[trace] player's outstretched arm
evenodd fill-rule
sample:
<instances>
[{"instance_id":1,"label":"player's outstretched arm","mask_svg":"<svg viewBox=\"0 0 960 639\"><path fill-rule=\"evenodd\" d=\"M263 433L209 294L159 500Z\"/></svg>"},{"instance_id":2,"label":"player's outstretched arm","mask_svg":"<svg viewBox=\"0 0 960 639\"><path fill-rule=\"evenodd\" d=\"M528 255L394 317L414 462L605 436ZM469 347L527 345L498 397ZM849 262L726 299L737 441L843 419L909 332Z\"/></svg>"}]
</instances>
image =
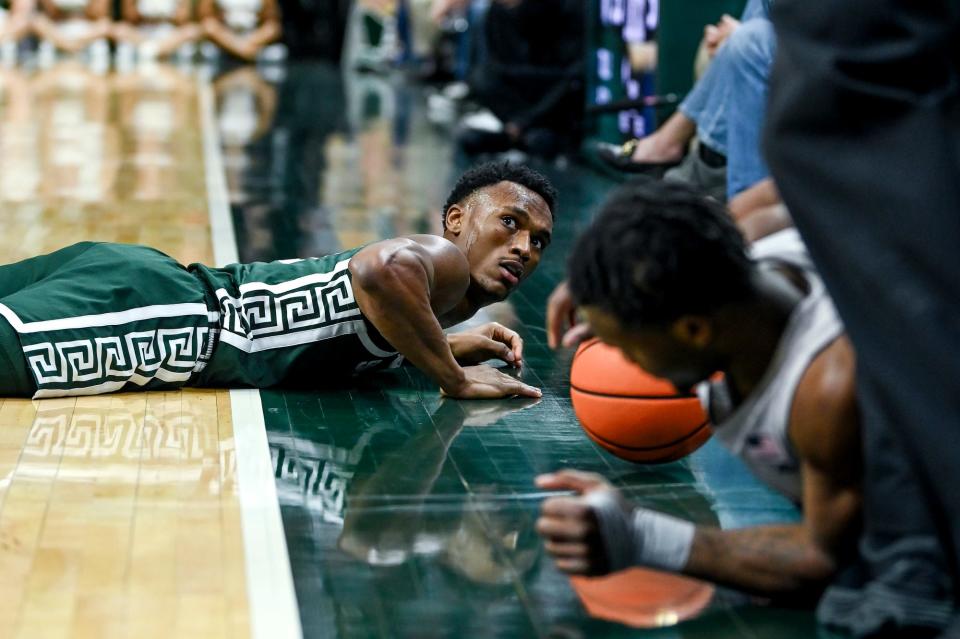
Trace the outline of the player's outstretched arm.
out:
<instances>
[{"instance_id":1,"label":"player's outstretched arm","mask_svg":"<svg viewBox=\"0 0 960 639\"><path fill-rule=\"evenodd\" d=\"M819 593L835 570L828 539L818 537L808 523L726 530L702 526L631 504L600 476L571 470L538 477L537 486L551 490L575 490L578 496L556 497L544 501L537 529L560 570L574 575L600 575L638 565L685 574L773 598L807 599Z\"/></svg>"},{"instance_id":2,"label":"player's outstretched arm","mask_svg":"<svg viewBox=\"0 0 960 639\"><path fill-rule=\"evenodd\" d=\"M422 235L387 240L367 246L351 259L350 267L355 295L361 310L386 340L412 363L436 381L445 395L463 398L495 398L517 395L540 397L540 391L488 366L459 366L437 318L450 312L463 300L470 282L469 267L461 251L450 242L439 237Z\"/></svg>"},{"instance_id":3,"label":"player's outstretched arm","mask_svg":"<svg viewBox=\"0 0 960 639\"><path fill-rule=\"evenodd\" d=\"M576 574L601 574L638 564L682 573L772 597L804 598L817 595L835 572L835 559L856 537L861 506L860 435L855 389L855 358L849 340L843 335L817 357L804 374L796 392L790 416L790 438L802 464L803 521L799 524L755 527L731 530L700 526L660 513L631 505L599 475L567 471L538 477L537 485L548 490L574 490L578 495L545 500L537 527L561 570Z\"/></svg>"}]
</instances>

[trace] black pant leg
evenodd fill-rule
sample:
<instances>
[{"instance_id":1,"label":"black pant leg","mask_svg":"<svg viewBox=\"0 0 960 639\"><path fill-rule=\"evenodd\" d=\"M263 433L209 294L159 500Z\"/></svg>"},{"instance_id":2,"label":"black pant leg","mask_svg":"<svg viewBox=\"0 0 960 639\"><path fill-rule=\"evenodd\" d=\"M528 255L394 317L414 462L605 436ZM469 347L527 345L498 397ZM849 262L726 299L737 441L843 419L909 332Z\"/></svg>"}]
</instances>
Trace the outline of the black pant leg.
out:
<instances>
[{"instance_id":1,"label":"black pant leg","mask_svg":"<svg viewBox=\"0 0 960 639\"><path fill-rule=\"evenodd\" d=\"M777 0L772 12L780 43L772 77L765 148L776 182L833 296L856 349L862 393L868 481L876 483L890 460L869 443L892 432L903 449L884 449L915 469L919 490L929 506L929 518L917 517L910 527L914 532L929 526L945 547L944 571L957 575L960 540L960 227L960 2L943 0L834 0L822 3L803 0ZM865 530L882 533L889 524L877 510L866 510Z\"/></svg>"}]
</instances>

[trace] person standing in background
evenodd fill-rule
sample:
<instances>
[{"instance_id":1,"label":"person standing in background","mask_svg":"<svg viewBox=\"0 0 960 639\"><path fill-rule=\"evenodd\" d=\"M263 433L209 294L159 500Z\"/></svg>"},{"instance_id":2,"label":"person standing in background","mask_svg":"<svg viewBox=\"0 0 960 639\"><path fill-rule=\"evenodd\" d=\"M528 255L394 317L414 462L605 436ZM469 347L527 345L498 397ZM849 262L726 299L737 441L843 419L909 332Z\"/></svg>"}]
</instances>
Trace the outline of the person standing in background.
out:
<instances>
[{"instance_id":1,"label":"person standing in background","mask_svg":"<svg viewBox=\"0 0 960 639\"><path fill-rule=\"evenodd\" d=\"M960 85L960 2L953 0L836 0L826 3L780 0L772 6L779 47L772 74L765 147L774 179L830 291L856 350L864 443L864 521L859 564L837 578L818 606L819 621L862 637L898 637L959 636L960 620L955 613L960 541L960 470L954 446L960 427L960 320Z\"/></svg>"}]
</instances>

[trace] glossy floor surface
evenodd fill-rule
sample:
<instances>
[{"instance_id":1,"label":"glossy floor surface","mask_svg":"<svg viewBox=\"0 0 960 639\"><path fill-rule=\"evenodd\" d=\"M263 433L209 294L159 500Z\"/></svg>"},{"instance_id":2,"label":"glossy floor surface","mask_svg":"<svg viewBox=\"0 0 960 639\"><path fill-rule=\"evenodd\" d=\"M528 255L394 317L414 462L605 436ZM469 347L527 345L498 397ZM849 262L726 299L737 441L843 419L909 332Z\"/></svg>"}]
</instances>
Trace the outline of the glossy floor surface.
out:
<instances>
[{"instance_id":1,"label":"glossy floor surface","mask_svg":"<svg viewBox=\"0 0 960 639\"><path fill-rule=\"evenodd\" d=\"M568 466L603 473L640 503L697 521L727 527L796 520L796 509L755 482L742 466L712 442L680 463L643 467L615 459L589 442L574 420L568 396L569 355L548 350L542 321L546 297L562 276L568 250L611 183L573 164L533 163L555 181L561 197L553 243L540 270L506 303L489 309L483 316L515 327L526 340L524 379L544 389L542 401L463 402L441 399L434 384L411 368L315 391L271 391L260 394L269 447L276 491L265 470L267 490L238 478L247 464L238 454L250 416L230 409L233 393L201 391L48 401L5 400L0 407L0 636L230 636L292 636L264 628L256 594L278 590L275 583L252 578L244 493L279 501L288 555L273 556L272 564L290 566L305 637L822 637L810 613L766 606L721 589L708 601L686 600L675 591L640 602L645 623L662 627L642 630L592 616L544 552L532 526L544 495L532 485L536 474ZM212 230L208 208L215 200L202 156L204 141L218 138L222 171L241 261L320 255L387 236L439 230L439 208L458 173L469 164L453 150L450 126L428 118L426 92L397 77L343 75L337 67L307 62L282 68L235 67L213 74L209 83L171 69L101 76L70 65L39 72L0 69L0 201L3 263L87 238L152 244L184 261L213 261L213 246L234 240Z\"/></svg>"},{"instance_id":2,"label":"glossy floor surface","mask_svg":"<svg viewBox=\"0 0 960 639\"><path fill-rule=\"evenodd\" d=\"M812 637L817 633L811 614L752 604L742 595L721 590L695 620L654 630L639 630L591 617L541 547L532 527L543 496L532 483L536 474L568 466L603 473L641 503L701 522L728 527L797 519L795 508L754 481L743 467L712 442L682 463L641 467L611 457L589 442L575 422L568 397L569 353L552 353L545 344L544 311L546 297L561 277L573 239L611 184L577 165L533 163L555 181L561 196L554 241L541 268L507 303L491 308L485 316L515 327L526 341L524 380L545 390L540 402L516 400L469 402L441 399L434 384L411 368L334 388L305 392L265 392L261 394L304 635L308 637ZM259 106L258 131L245 145L228 153L228 172L242 259L272 259L324 253L397 234L438 230L439 207L458 172L469 165L453 148L449 129L428 119L425 91L406 86L399 77L343 76L333 68L298 66L276 83L249 75L243 81ZM668 602L652 623L672 624L683 602Z\"/></svg>"},{"instance_id":3,"label":"glossy floor surface","mask_svg":"<svg viewBox=\"0 0 960 639\"><path fill-rule=\"evenodd\" d=\"M229 393L195 389L180 392L112 395L48 400L0 399L0 637L233 637L249 635L245 563ZM96 74L79 64L65 62L40 71L0 67L0 262L11 262L85 240L149 244L183 261L213 261L202 140L201 94L207 85L173 68L155 67L143 72Z\"/></svg>"}]
</instances>

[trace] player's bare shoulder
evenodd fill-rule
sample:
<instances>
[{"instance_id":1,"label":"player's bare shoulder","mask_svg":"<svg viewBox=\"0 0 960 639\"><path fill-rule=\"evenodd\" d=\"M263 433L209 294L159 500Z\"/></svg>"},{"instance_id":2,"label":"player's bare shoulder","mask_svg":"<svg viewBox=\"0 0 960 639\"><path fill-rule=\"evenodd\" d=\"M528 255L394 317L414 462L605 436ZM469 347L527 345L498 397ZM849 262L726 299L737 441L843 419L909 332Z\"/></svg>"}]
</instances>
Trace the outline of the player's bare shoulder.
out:
<instances>
[{"instance_id":1,"label":"player's bare shoulder","mask_svg":"<svg viewBox=\"0 0 960 639\"><path fill-rule=\"evenodd\" d=\"M790 438L800 456L807 462L824 470L845 474L858 472L860 456L860 420L856 397L856 359L852 345L846 335L841 335L815 357L805 372L796 390L790 416Z\"/></svg>"},{"instance_id":2,"label":"player's bare shoulder","mask_svg":"<svg viewBox=\"0 0 960 639\"><path fill-rule=\"evenodd\" d=\"M357 285L370 292L391 279L385 276L389 270L401 275L401 279L409 277L426 277L430 295L431 306L438 312L446 311L462 299L470 283L469 263L461 250L451 242L441 237L432 235L410 235L376 242L364 247L351 259L349 268Z\"/></svg>"},{"instance_id":3,"label":"player's bare shoulder","mask_svg":"<svg viewBox=\"0 0 960 639\"><path fill-rule=\"evenodd\" d=\"M431 299L432 306L439 311L444 311L450 309L462 300L470 284L470 266L466 256L454 243L440 236L422 234L406 236L408 240L416 243L428 254L433 272L433 281Z\"/></svg>"}]
</instances>

